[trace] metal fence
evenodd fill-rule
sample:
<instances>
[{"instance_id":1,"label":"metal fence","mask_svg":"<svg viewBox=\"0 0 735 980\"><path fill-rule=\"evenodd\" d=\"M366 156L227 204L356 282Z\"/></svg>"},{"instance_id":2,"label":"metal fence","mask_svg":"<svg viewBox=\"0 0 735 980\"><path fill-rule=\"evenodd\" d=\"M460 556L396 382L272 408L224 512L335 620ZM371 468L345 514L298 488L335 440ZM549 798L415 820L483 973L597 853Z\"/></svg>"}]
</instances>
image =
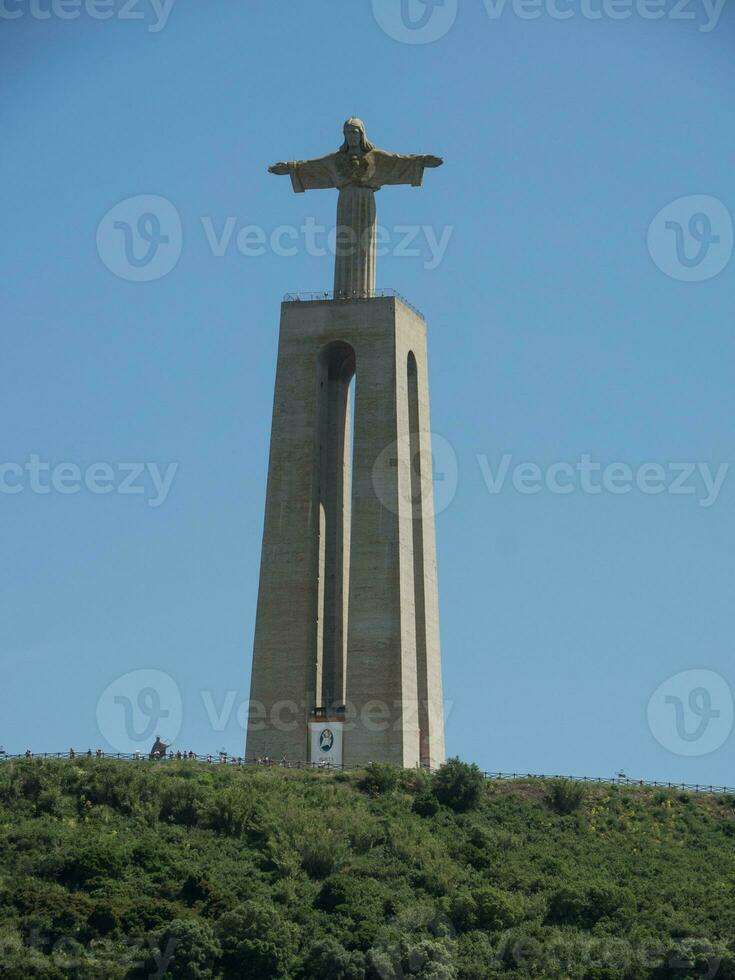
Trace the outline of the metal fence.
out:
<instances>
[{"instance_id":1,"label":"metal fence","mask_svg":"<svg viewBox=\"0 0 735 980\"><path fill-rule=\"evenodd\" d=\"M376 298L392 297L397 298L423 320L424 318L422 313L400 293L392 288L384 288L372 291L369 295L362 293L340 293L336 294L332 291L312 292L295 292L284 294L283 302L346 301L365 300Z\"/></svg>"},{"instance_id":2,"label":"metal fence","mask_svg":"<svg viewBox=\"0 0 735 980\"><path fill-rule=\"evenodd\" d=\"M167 763L189 761L209 765L222 765L301 770L336 771L360 771L365 767L337 765L327 762L315 762L282 760L278 761L267 757L260 759L248 759L223 753L213 753L202 755L191 752L176 752L153 758L148 753L108 753L101 750L70 751L51 753L37 753L29 751L24 753L11 754L0 751L0 762L27 759L62 760L77 759L103 759L123 761ZM638 779L621 774L611 777L594 777L554 774L483 772L484 778L490 781L515 781L519 782L541 780L547 781L564 780L592 785L612 785L630 787L645 787L676 791L735 795L735 787L720 785Z\"/></svg>"},{"instance_id":3,"label":"metal fence","mask_svg":"<svg viewBox=\"0 0 735 980\"><path fill-rule=\"evenodd\" d=\"M539 780L565 780L597 785L614 785L632 787L645 787L683 791L729 794L735 795L735 787L711 784L695 784L639 779L622 775L610 777L594 777L551 774L489 773L484 771L485 778L491 780L514 780L518 781Z\"/></svg>"}]
</instances>

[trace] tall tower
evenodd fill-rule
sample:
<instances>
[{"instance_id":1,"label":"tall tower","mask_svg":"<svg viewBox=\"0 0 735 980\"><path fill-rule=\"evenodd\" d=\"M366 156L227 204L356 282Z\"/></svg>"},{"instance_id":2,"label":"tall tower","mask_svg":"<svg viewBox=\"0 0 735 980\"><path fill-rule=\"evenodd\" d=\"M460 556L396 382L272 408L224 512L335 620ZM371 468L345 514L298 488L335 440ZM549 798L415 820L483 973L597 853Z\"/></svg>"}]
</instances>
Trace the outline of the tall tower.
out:
<instances>
[{"instance_id":1,"label":"tall tower","mask_svg":"<svg viewBox=\"0 0 735 980\"><path fill-rule=\"evenodd\" d=\"M439 158L397 156L371 147L359 120L347 120L343 149L321 160L275 165L271 172L290 174L294 188L339 187L338 232L348 244L337 256L333 299L291 300L282 303L246 752L248 757L354 765L380 760L406 767L440 765L444 760L444 742L425 320L398 296L375 295L374 191L387 182L420 184L424 166L439 166Z\"/></svg>"}]
</instances>

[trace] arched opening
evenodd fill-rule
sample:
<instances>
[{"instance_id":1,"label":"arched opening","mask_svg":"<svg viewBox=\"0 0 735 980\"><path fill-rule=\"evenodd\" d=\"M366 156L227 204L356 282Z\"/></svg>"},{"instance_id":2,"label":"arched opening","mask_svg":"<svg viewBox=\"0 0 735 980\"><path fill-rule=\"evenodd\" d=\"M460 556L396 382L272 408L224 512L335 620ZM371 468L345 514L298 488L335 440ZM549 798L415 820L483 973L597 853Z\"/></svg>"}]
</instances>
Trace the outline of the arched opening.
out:
<instances>
[{"instance_id":1,"label":"arched opening","mask_svg":"<svg viewBox=\"0 0 735 980\"><path fill-rule=\"evenodd\" d=\"M317 550L318 604L316 621L315 708L324 708L328 713L345 703L346 652L349 585L350 507L352 464L352 406L354 402L355 350L346 342L336 341L325 346L320 352L317 363L318 409L315 453L316 499L318 506L318 546Z\"/></svg>"},{"instance_id":2,"label":"arched opening","mask_svg":"<svg viewBox=\"0 0 735 980\"><path fill-rule=\"evenodd\" d=\"M421 765L430 763L428 703L428 681L424 547L424 479L431 480L431 473L422 473L421 426L417 365L414 353L409 352L407 359L407 381L410 465L410 487L412 507L413 581L415 620L415 638L417 669L417 690Z\"/></svg>"}]
</instances>

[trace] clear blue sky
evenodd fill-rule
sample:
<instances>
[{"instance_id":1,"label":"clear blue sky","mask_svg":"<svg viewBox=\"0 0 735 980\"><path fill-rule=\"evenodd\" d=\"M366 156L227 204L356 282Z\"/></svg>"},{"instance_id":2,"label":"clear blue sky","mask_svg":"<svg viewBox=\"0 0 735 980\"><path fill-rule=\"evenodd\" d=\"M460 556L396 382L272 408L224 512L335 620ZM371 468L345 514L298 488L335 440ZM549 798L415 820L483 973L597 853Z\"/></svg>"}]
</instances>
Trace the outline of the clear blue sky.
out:
<instances>
[{"instance_id":1,"label":"clear blue sky","mask_svg":"<svg viewBox=\"0 0 735 980\"><path fill-rule=\"evenodd\" d=\"M334 192L292 195L288 180L266 174L268 163L329 153L338 146L343 118L358 113L376 144L392 151L441 154L446 166L427 174L423 189L387 188L378 195L380 224L452 228L448 250L435 269L421 256L386 255L379 264L379 284L397 288L428 317L433 429L450 443L458 461L457 490L437 524L448 750L492 770L608 775L621 768L634 776L734 783L732 732L716 750L688 757L669 750L694 743L655 738L646 719L649 697L667 678L687 670L710 670L735 688L733 612L735 472L729 473L710 507L700 480L691 494L586 492L521 494L509 480L499 494L488 493L478 455L495 471L504 454L546 469L557 461L641 464L699 463L713 469L733 460L735 260L705 281L689 282L660 270L647 249L647 227L662 208L683 197L708 194L735 215L734 16L727 8L711 31L702 5L689 4L694 19L663 18L589 19L578 3L558 2L572 17L523 19L510 6L493 18L481 0L461 0L454 25L430 44L404 44L382 29L370 2L176 3L161 31L150 2L139 1L144 20L90 17L38 19L21 0L4 0L20 17L2 20L3 105L2 200L2 464L67 463L85 472L94 462L179 464L169 494L158 508L149 483L142 494L33 492L28 469L2 471L22 491L0 494L3 552L0 621L0 740L8 751L109 747L98 727L97 706L111 682L130 671L153 668L172 676L183 700L179 747L243 752L237 709L248 696L280 299L287 291L331 288L331 257L241 254L234 244L215 257L200 219L264 227L333 222ZM180 214L184 244L179 261L166 276L146 283L119 278L100 260L96 228L114 204L141 194L164 196ZM232 710L222 731L213 731L201 693L219 710L229 690Z\"/></svg>"}]
</instances>

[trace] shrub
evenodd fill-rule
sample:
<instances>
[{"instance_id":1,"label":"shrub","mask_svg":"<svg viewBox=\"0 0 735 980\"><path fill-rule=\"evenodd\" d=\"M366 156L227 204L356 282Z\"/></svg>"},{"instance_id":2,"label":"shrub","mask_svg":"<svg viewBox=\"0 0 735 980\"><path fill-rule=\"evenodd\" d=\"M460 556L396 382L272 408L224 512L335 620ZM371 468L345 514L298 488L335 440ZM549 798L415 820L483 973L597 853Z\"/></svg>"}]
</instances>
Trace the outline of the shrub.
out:
<instances>
[{"instance_id":1,"label":"shrub","mask_svg":"<svg viewBox=\"0 0 735 980\"><path fill-rule=\"evenodd\" d=\"M587 925L587 895L582 889L568 886L557 890L550 897L547 919L550 923L561 925Z\"/></svg>"},{"instance_id":2,"label":"shrub","mask_svg":"<svg viewBox=\"0 0 735 980\"><path fill-rule=\"evenodd\" d=\"M222 947L222 964L224 968L224 976L247 977L253 980L268 980L288 974L296 946L296 932L293 924L285 922L275 906L269 903L260 903L249 901L226 913L218 920L217 931Z\"/></svg>"},{"instance_id":3,"label":"shrub","mask_svg":"<svg viewBox=\"0 0 735 980\"><path fill-rule=\"evenodd\" d=\"M560 925L569 925L588 930L603 918L614 918L620 922L628 923L634 918L636 909L635 899L628 890L606 885L592 885L587 887L571 886L563 887L552 894L550 898L547 921Z\"/></svg>"},{"instance_id":4,"label":"shrub","mask_svg":"<svg viewBox=\"0 0 735 980\"><path fill-rule=\"evenodd\" d=\"M44 785L44 778L45 772L42 763L38 760L22 762L19 767L19 771L20 779L19 784L20 794L27 800L34 802L38 800Z\"/></svg>"},{"instance_id":5,"label":"shrub","mask_svg":"<svg viewBox=\"0 0 735 980\"><path fill-rule=\"evenodd\" d=\"M459 932L467 932L475 929L477 925L477 904L474 897L467 888L457 891L451 900L450 907L450 917L454 927Z\"/></svg>"},{"instance_id":6,"label":"shrub","mask_svg":"<svg viewBox=\"0 0 735 980\"><path fill-rule=\"evenodd\" d=\"M487 886L477 890L472 896L476 906L476 918L478 927L490 931L500 931L509 928L519 923L523 917L521 905L515 897L492 886Z\"/></svg>"},{"instance_id":7,"label":"shrub","mask_svg":"<svg viewBox=\"0 0 735 980\"><path fill-rule=\"evenodd\" d=\"M458 937L457 950L457 956L459 968L459 976L464 980L485 980L498 974L500 970L495 949L491 940L486 934L478 931L474 931Z\"/></svg>"},{"instance_id":8,"label":"shrub","mask_svg":"<svg viewBox=\"0 0 735 980\"><path fill-rule=\"evenodd\" d=\"M558 814L568 815L580 809L586 798L585 786L581 783L563 779L553 780L550 786L549 800L552 807Z\"/></svg>"},{"instance_id":9,"label":"shrub","mask_svg":"<svg viewBox=\"0 0 735 980\"><path fill-rule=\"evenodd\" d=\"M197 825L201 803L197 785L188 780L176 778L171 780L164 788L161 794L160 820L189 827L193 827Z\"/></svg>"},{"instance_id":10,"label":"shrub","mask_svg":"<svg viewBox=\"0 0 735 980\"><path fill-rule=\"evenodd\" d=\"M317 977L321 980L362 980L365 976L364 957L358 952L349 952L337 940L327 937L314 943L310 948L305 959L301 976L306 980Z\"/></svg>"},{"instance_id":11,"label":"shrub","mask_svg":"<svg viewBox=\"0 0 735 980\"><path fill-rule=\"evenodd\" d=\"M354 883L352 879L341 876L335 876L327 879L323 884L315 900L315 907L331 914L341 907L349 904Z\"/></svg>"},{"instance_id":12,"label":"shrub","mask_svg":"<svg viewBox=\"0 0 735 980\"><path fill-rule=\"evenodd\" d=\"M425 769L409 769L399 771L399 787L406 792L415 796L424 794L430 792L432 779L431 773Z\"/></svg>"},{"instance_id":13,"label":"shrub","mask_svg":"<svg viewBox=\"0 0 735 980\"><path fill-rule=\"evenodd\" d=\"M236 838L246 836L253 842L262 842L267 837L267 824L253 795L245 792L241 788L235 789L229 788L207 800L199 815L198 823L219 833Z\"/></svg>"},{"instance_id":14,"label":"shrub","mask_svg":"<svg viewBox=\"0 0 735 980\"><path fill-rule=\"evenodd\" d=\"M175 919L160 935L158 941L159 956L157 969L171 956L165 975L173 980L210 980L216 976L215 967L222 951L210 926L201 920L187 919Z\"/></svg>"},{"instance_id":15,"label":"shrub","mask_svg":"<svg viewBox=\"0 0 735 980\"><path fill-rule=\"evenodd\" d=\"M438 802L458 812L464 812L476 808L482 800L484 791L485 781L481 771L475 764L469 764L462 762L456 757L447 761L438 771L435 775L432 782L432 791Z\"/></svg>"},{"instance_id":16,"label":"shrub","mask_svg":"<svg viewBox=\"0 0 735 980\"><path fill-rule=\"evenodd\" d=\"M383 892L379 884L370 878L342 874L328 878L323 884L315 901L315 907L330 914L337 912L355 921L372 920L376 922L382 919L384 912Z\"/></svg>"},{"instance_id":17,"label":"shrub","mask_svg":"<svg viewBox=\"0 0 735 980\"><path fill-rule=\"evenodd\" d=\"M102 902L96 905L88 917L87 925L96 935L103 936L113 932L120 927L119 919L114 909L108 903Z\"/></svg>"},{"instance_id":18,"label":"shrub","mask_svg":"<svg viewBox=\"0 0 735 980\"><path fill-rule=\"evenodd\" d=\"M325 878L339 869L344 862L346 855L346 846L344 840L328 828L322 831L315 829L314 834L300 843L301 863L302 867L310 877L318 879Z\"/></svg>"},{"instance_id":19,"label":"shrub","mask_svg":"<svg viewBox=\"0 0 735 980\"><path fill-rule=\"evenodd\" d=\"M39 793L36 804L37 812L57 817L61 815L62 809L62 800L61 795L55 787L53 788L44 790Z\"/></svg>"},{"instance_id":20,"label":"shrub","mask_svg":"<svg viewBox=\"0 0 735 980\"><path fill-rule=\"evenodd\" d=\"M437 939L414 934L409 935L403 934L395 940L376 944L369 952L369 962L373 972L369 973L369 977L394 978L401 978L413 976L427 980L456 980L457 976L451 944L444 937Z\"/></svg>"},{"instance_id":21,"label":"shrub","mask_svg":"<svg viewBox=\"0 0 735 980\"><path fill-rule=\"evenodd\" d=\"M76 788L77 796L81 793L95 806L106 805L122 813L131 814L137 809L142 794L142 784L146 774L141 772L134 767L122 767L109 760L94 760L91 766L79 771Z\"/></svg>"},{"instance_id":22,"label":"shrub","mask_svg":"<svg viewBox=\"0 0 735 980\"><path fill-rule=\"evenodd\" d=\"M400 772L395 766L382 763L370 763L366 768L365 773L358 783L358 788L362 791L371 795L376 796L392 792L398 784Z\"/></svg>"},{"instance_id":23,"label":"shrub","mask_svg":"<svg viewBox=\"0 0 735 980\"><path fill-rule=\"evenodd\" d=\"M412 811L423 817L431 817L435 815L439 808L439 803L437 799L430 790L426 790L417 795L414 800L412 806Z\"/></svg>"},{"instance_id":24,"label":"shrub","mask_svg":"<svg viewBox=\"0 0 735 980\"><path fill-rule=\"evenodd\" d=\"M80 888L94 881L118 877L127 863L126 856L120 847L111 842L96 840L83 845L66 858L60 872L60 878L70 888Z\"/></svg>"},{"instance_id":25,"label":"shrub","mask_svg":"<svg viewBox=\"0 0 735 980\"><path fill-rule=\"evenodd\" d=\"M659 964L650 975L655 980L668 980L673 976L678 976L686 980L692 978L715 977L719 980L731 980L735 975L735 961L732 950L728 949L725 943L698 938L690 937L671 942L669 946L663 949Z\"/></svg>"}]
</instances>

